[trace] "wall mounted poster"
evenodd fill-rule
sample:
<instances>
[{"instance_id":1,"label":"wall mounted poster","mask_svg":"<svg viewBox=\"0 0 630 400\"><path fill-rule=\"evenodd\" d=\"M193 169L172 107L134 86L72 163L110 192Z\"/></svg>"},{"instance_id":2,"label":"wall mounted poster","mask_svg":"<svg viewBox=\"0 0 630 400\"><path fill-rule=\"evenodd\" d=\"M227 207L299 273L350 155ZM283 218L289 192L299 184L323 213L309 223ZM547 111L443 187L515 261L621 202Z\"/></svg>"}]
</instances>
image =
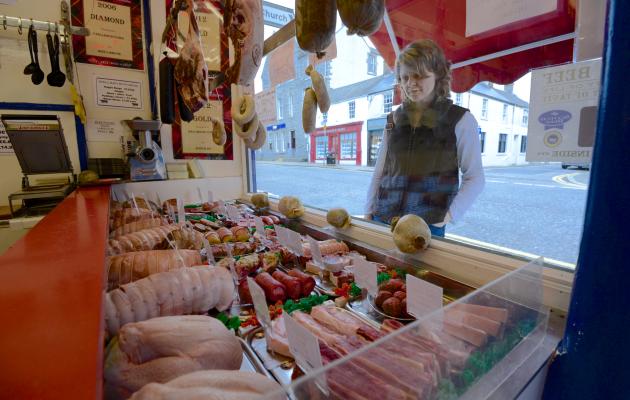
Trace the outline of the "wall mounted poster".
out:
<instances>
[{"instance_id":1,"label":"wall mounted poster","mask_svg":"<svg viewBox=\"0 0 630 400\"><path fill-rule=\"evenodd\" d=\"M140 0L73 0L71 5L72 25L85 27L90 30L90 36L86 36L73 35L73 47L76 61L91 64L137 69L144 69L143 60L142 33L142 17Z\"/></svg>"},{"instance_id":2,"label":"wall mounted poster","mask_svg":"<svg viewBox=\"0 0 630 400\"><path fill-rule=\"evenodd\" d=\"M532 70L526 161L544 161L578 163L588 163L591 159L596 127L602 63L599 59Z\"/></svg>"},{"instance_id":3,"label":"wall mounted poster","mask_svg":"<svg viewBox=\"0 0 630 400\"><path fill-rule=\"evenodd\" d=\"M194 118L191 122L182 121L179 112L178 100L175 101L175 117L172 126L172 134L173 154L175 159L233 160L233 150L232 129L230 112L231 108L230 88L224 83L209 91L209 103L202 109L195 113ZM224 10L221 0L194 0L194 10L200 33L202 47L210 77L229 68L229 48L228 39L223 29L222 17ZM223 119L227 136L225 146L216 146L212 140L213 124L209 117ZM189 25L185 15L180 13L178 28L181 34L185 36ZM174 51L178 51L178 44L172 36L167 44ZM170 12L173 0L166 0L166 15Z\"/></svg>"}]
</instances>

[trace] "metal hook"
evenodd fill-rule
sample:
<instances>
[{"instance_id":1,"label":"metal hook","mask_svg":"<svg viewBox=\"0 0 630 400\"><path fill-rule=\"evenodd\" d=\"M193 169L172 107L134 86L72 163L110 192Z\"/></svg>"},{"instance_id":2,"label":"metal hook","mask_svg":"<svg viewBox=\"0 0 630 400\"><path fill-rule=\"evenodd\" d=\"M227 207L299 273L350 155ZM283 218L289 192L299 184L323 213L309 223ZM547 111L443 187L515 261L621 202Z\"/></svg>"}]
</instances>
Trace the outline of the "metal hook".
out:
<instances>
[{"instance_id":1,"label":"metal hook","mask_svg":"<svg viewBox=\"0 0 630 400\"><path fill-rule=\"evenodd\" d=\"M19 19L18 32L19 35L22 35L22 21L21 17L17 18Z\"/></svg>"},{"instance_id":2,"label":"metal hook","mask_svg":"<svg viewBox=\"0 0 630 400\"><path fill-rule=\"evenodd\" d=\"M30 27L31 27L35 28L34 27L33 19L32 18L28 18L30 19Z\"/></svg>"},{"instance_id":3,"label":"metal hook","mask_svg":"<svg viewBox=\"0 0 630 400\"><path fill-rule=\"evenodd\" d=\"M7 30L7 16L5 15L3 15L3 26L4 30Z\"/></svg>"},{"instance_id":4,"label":"metal hook","mask_svg":"<svg viewBox=\"0 0 630 400\"><path fill-rule=\"evenodd\" d=\"M48 32L46 33L50 34L51 32L51 22L49 21L47 21L48 25Z\"/></svg>"},{"instance_id":5,"label":"metal hook","mask_svg":"<svg viewBox=\"0 0 630 400\"><path fill-rule=\"evenodd\" d=\"M59 27L57 22L55 22L55 33L58 34L59 34Z\"/></svg>"}]
</instances>

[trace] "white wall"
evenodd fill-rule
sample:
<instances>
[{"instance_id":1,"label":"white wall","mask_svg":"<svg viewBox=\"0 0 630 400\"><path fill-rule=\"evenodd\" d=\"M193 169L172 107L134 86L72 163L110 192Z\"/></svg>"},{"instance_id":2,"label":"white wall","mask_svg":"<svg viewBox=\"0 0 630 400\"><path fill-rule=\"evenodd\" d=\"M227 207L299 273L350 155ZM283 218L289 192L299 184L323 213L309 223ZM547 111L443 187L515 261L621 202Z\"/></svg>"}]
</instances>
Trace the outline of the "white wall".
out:
<instances>
[{"instance_id":1,"label":"white wall","mask_svg":"<svg viewBox=\"0 0 630 400\"><path fill-rule=\"evenodd\" d=\"M75 74L76 83L82 94L88 118L120 121L136 117L151 118L146 57L145 53L145 71L77 63ZM28 52L27 35L28 27L25 21L25 28L22 36L18 36L17 29L11 28L5 31L0 28L0 102L20 102L50 104L72 104L68 81L62 88L53 88L44 83L38 86L33 85L28 77L22 74L23 67L30 62ZM142 110L126 110L97 106L94 95L94 78L101 77L139 81L142 86ZM234 161L201 161L206 177L233 177L238 179L229 181L232 188L241 192L245 191L246 182L243 178L245 161L242 141L235 137L234 150ZM47 21L60 19L60 5L59 1L19 0L15 5L0 5L0 14L12 16ZM9 193L19 189L21 178L19 166L15 156L0 156L0 204L7 204L7 197ZM165 9L163 1L151 1L151 13L156 67L158 63L160 38L165 22ZM71 113L55 113L62 116L62 122L74 169L77 174L80 166L76 142L76 131ZM88 141L88 156L97 158L108 157L122 157L120 143L94 142ZM165 125L161 134L163 148L167 161L174 161L173 157L170 126ZM45 42L45 32L39 32L39 58L43 69L47 74L50 70ZM128 139L131 132L122 124L124 133ZM41 114L52 114L52 112L41 112ZM63 71L63 59L61 63Z\"/></svg>"}]
</instances>

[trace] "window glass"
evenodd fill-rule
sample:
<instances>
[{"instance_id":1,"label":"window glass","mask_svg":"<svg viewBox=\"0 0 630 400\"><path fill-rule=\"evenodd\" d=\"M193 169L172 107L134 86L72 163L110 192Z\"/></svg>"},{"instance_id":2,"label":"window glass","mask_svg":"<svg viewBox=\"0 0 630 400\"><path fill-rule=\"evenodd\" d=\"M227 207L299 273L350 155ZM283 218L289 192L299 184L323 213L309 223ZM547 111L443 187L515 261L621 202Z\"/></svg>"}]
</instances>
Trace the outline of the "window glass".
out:
<instances>
[{"instance_id":1,"label":"window glass","mask_svg":"<svg viewBox=\"0 0 630 400\"><path fill-rule=\"evenodd\" d=\"M383 113L388 113L392 111L393 103L393 94L392 92L388 92L383 95Z\"/></svg>"},{"instance_id":2,"label":"window glass","mask_svg":"<svg viewBox=\"0 0 630 400\"><path fill-rule=\"evenodd\" d=\"M507 134L502 133L500 134L499 134L498 153L505 153L506 151L507 138Z\"/></svg>"},{"instance_id":3,"label":"window glass","mask_svg":"<svg viewBox=\"0 0 630 400\"><path fill-rule=\"evenodd\" d=\"M296 195L308 206L320 208L344 207L355 217L365 216L368 190L386 132L388 114L399 107L394 68L388 67L369 37L349 36L338 18L334 46L330 46L324 59L318 62L315 56L301 50L294 38L263 58L255 82L255 94L269 99L261 106L257 98L256 111L263 124L278 130L268 130L267 145L256 152L255 168L257 189L277 196ZM572 264L576 263L589 177L588 165L565 165L548 162L528 162L525 154L537 145L529 134L529 124L538 124L539 114L529 119L531 76L527 74L512 84L497 85L482 81L463 93L451 93L450 100L470 111L480 129L474 131L475 148L479 150L485 178L485 187L462 217L446 225L446 237L469 239L498 251L510 249ZM314 132L305 133L302 124L303 91L313 83L303 70L312 63L324 78L331 101L330 109L325 113L317 110ZM264 2L293 9L294 0L271 0ZM270 37L279 28L265 27L265 38ZM501 76L502 59L492 64ZM326 164L336 164L338 168L326 168Z\"/></svg>"}]
</instances>

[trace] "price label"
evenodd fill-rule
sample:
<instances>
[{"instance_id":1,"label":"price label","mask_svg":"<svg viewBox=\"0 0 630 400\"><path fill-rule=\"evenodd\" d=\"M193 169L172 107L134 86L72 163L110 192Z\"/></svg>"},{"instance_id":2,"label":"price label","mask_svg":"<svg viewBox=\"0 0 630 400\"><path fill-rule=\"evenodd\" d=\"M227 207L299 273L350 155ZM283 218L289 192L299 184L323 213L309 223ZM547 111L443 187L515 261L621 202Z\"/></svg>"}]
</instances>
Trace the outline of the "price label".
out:
<instances>
[{"instance_id":1,"label":"price label","mask_svg":"<svg viewBox=\"0 0 630 400\"><path fill-rule=\"evenodd\" d=\"M406 275L407 297L407 312L417 318L420 318L442 308L443 304L443 291L442 287L432 284L409 274Z\"/></svg>"},{"instance_id":2,"label":"price label","mask_svg":"<svg viewBox=\"0 0 630 400\"><path fill-rule=\"evenodd\" d=\"M275 228L278 241L279 242L281 246L289 248L287 241L286 232L286 228L280 226L276 226Z\"/></svg>"},{"instance_id":3,"label":"price label","mask_svg":"<svg viewBox=\"0 0 630 400\"><path fill-rule=\"evenodd\" d=\"M265 235L265 231L264 224L261 218L257 216L255 216L254 219L255 224L256 232L259 236L264 237Z\"/></svg>"},{"instance_id":4,"label":"price label","mask_svg":"<svg viewBox=\"0 0 630 400\"><path fill-rule=\"evenodd\" d=\"M235 207L231 205L227 205L226 208L227 214L229 219L233 221L237 221L240 217L240 213L238 209Z\"/></svg>"},{"instance_id":5,"label":"price label","mask_svg":"<svg viewBox=\"0 0 630 400\"><path fill-rule=\"evenodd\" d=\"M185 220L185 211L182 199L181 198L177 198L177 209L178 213L177 217L178 219L178 223L183 223Z\"/></svg>"},{"instance_id":6,"label":"price label","mask_svg":"<svg viewBox=\"0 0 630 400\"><path fill-rule=\"evenodd\" d=\"M354 269L353 267L355 282L359 287L367 289L372 296L376 296L378 294L377 273L377 267L373 263L369 262L362 258L354 255L353 260Z\"/></svg>"},{"instance_id":7,"label":"price label","mask_svg":"<svg viewBox=\"0 0 630 400\"><path fill-rule=\"evenodd\" d=\"M202 202L203 204L203 200L202 193L200 187L197 187L197 192L199 200L200 205Z\"/></svg>"},{"instance_id":8,"label":"price label","mask_svg":"<svg viewBox=\"0 0 630 400\"><path fill-rule=\"evenodd\" d=\"M264 330L266 331L271 328L271 319L269 314L269 310L267 306L265 295L263 290L251 277L247 277L248 287L253 301L254 307L258 321L260 322Z\"/></svg>"},{"instance_id":9,"label":"price label","mask_svg":"<svg viewBox=\"0 0 630 400\"><path fill-rule=\"evenodd\" d=\"M321 368L323 364L319 347L318 339L309 331L298 323L287 313L283 313L282 317L284 321L288 339L290 352L294 357L298 365L303 369L305 373Z\"/></svg>"},{"instance_id":10,"label":"price label","mask_svg":"<svg viewBox=\"0 0 630 400\"><path fill-rule=\"evenodd\" d=\"M215 261L212 249L207 239L204 236L203 241L204 247L206 251L206 253L208 265L215 265L216 261Z\"/></svg>"},{"instance_id":11,"label":"price label","mask_svg":"<svg viewBox=\"0 0 630 400\"><path fill-rule=\"evenodd\" d=\"M317 265L321 267L323 267L323 259L321 254L321 250L318 241L309 236L308 237L307 241L308 240L310 247L312 258L312 262Z\"/></svg>"},{"instance_id":12,"label":"price label","mask_svg":"<svg viewBox=\"0 0 630 400\"><path fill-rule=\"evenodd\" d=\"M286 230L289 248L296 254L300 256L303 256L304 254L301 237L299 233L296 232L289 229Z\"/></svg>"},{"instance_id":13,"label":"price label","mask_svg":"<svg viewBox=\"0 0 630 400\"><path fill-rule=\"evenodd\" d=\"M210 189L207 193L207 200L210 204L211 203L213 202L213 193Z\"/></svg>"},{"instance_id":14,"label":"price label","mask_svg":"<svg viewBox=\"0 0 630 400\"><path fill-rule=\"evenodd\" d=\"M227 215L226 211L226 207L224 202L223 200L219 200L218 203L218 210L219 214L226 215Z\"/></svg>"}]
</instances>

